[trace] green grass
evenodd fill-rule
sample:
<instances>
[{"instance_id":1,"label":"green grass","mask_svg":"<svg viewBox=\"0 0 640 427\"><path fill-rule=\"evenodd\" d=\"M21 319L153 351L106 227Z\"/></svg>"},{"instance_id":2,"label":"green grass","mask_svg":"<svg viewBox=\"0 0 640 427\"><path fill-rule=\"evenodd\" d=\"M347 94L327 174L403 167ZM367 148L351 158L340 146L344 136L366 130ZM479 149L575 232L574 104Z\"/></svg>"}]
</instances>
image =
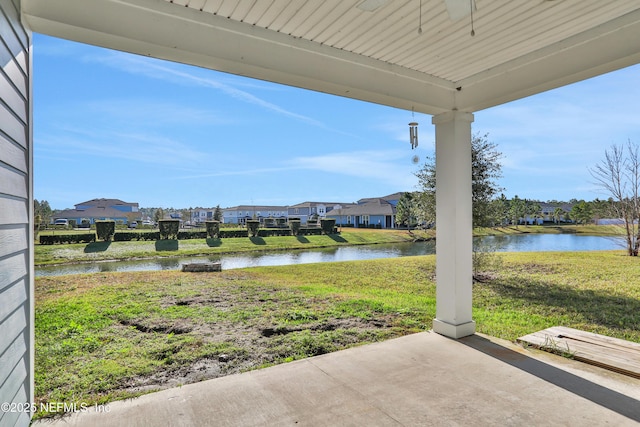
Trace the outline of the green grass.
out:
<instances>
[{"instance_id":1,"label":"green grass","mask_svg":"<svg viewBox=\"0 0 640 427\"><path fill-rule=\"evenodd\" d=\"M564 325L633 341L640 343L640 260L617 251L601 252L543 253L519 253L505 254L503 269L497 279L474 286L475 319L481 327L479 331L492 335L510 339L555 325Z\"/></svg>"},{"instance_id":2,"label":"green grass","mask_svg":"<svg viewBox=\"0 0 640 427\"><path fill-rule=\"evenodd\" d=\"M104 260L125 260L166 256L177 256L206 255L226 253L235 253L257 251L275 251L316 248L346 245L361 245L383 243L406 242L412 241L415 237L405 231L397 230L391 230L345 229L340 235L296 236L282 236L259 238L238 238L177 240L152 242L143 241L121 242L98 242L86 244L44 245L35 245L35 265L58 264ZM422 235L430 236L423 231Z\"/></svg>"},{"instance_id":3,"label":"green grass","mask_svg":"<svg viewBox=\"0 0 640 427\"><path fill-rule=\"evenodd\" d=\"M36 402L104 403L171 386L249 370L430 329L435 313L435 256L424 256L377 260L267 267L194 274L171 271L94 274L36 278ZM502 260L502 270L493 272L485 282L474 284L474 317L479 332L509 340L548 327L561 325L640 342L640 261L618 251L563 253L496 253Z\"/></svg>"},{"instance_id":4,"label":"green grass","mask_svg":"<svg viewBox=\"0 0 640 427\"><path fill-rule=\"evenodd\" d=\"M495 235L526 234L578 234L602 236L609 236L624 235L624 228L614 225L579 225L564 224L560 225L530 225L508 226L489 228L478 228L474 229L474 235L478 236Z\"/></svg>"}]
</instances>

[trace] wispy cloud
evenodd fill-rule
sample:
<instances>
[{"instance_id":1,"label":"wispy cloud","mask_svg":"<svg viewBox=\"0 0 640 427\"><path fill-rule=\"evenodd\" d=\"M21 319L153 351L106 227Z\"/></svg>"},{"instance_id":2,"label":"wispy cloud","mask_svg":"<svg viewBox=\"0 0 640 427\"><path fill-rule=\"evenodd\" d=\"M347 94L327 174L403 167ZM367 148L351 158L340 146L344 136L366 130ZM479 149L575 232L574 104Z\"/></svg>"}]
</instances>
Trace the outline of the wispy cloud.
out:
<instances>
[{"instance_id":1,"label":"wispy cloud","mask_svg":"<svg viewBox=\"0 0 640 427\"><path fill-rule=\"evenodd\" d=\"M36 151L41 154L48 153L57 153L63 151L73 151L74 155L95 156L102 159L111 158L123 159L159 165L171 165L175 167L187 167L184 165L196 165L206 163L208 155L178 141L168 138L146 134L124 133L115 132L94 134L85 129L77 129L72 132L68 128L66 133L62 136L49 136L38 139L36 146Z\"/></svg>"},{"instance_id":2,"label":"wispy cloud","mask_svg":"<svg viewBox=\"0 0 640 427\"><path fill-rule=\"evenodd\" d=\"M394 183L400 186L415 185L415 178L412 173L416 165L411 165L411 161L407 151L399 150L386 150L384 151L362 151L326 154L326 155L299 157L293 159L289 163L301 169L315 170L333 174L338 174L383 181L387 183ZM406 167L401 163L406 157Z\"/></svg>"},{"instance_id":3,"label":"wispy cloud","mask_svg":"<svg viewBox=\"0 0 640 427\"><path fill-rule=\"evenodd\" d=\"M367 179L374 179L378 181L396 185L402 188L411 188L417 183L413 173L417 167L411 160L410 152L402 150L387 150L385 151L362 151L335 153L316 156L301 156L286 161L280 165L271 167L253 168L236 167L232 170L225 170L213 172L207 172L200 174L191 174L175 177L173 179L196 179L231 176L254 176L270 174L286 173L298 170L317 171L332 175L343 175Z\"/></svg>"},{"instance_id":4,"label":"wispy cloud","mask_svg":"<svg viewBox=\"0 0 640 427\"><path fill-rule=\"evenodd\" d=\"M87 105L94 117L105 117L111 124L115 121L120 121L124 123L135 124L136 129L149 124L154 126L179 124L183 126L190 125L221 125L239 123L237 119L222 111L196 108L187 105L168 102L160 102L141 99L114 99L108 100L92 101Z\"/></svg>"},{"instance_id":5,"label":"wispy cloud","mask_svg":"<svg viewBox=\"0 0 640 427\"><path fill-rule=\"evenodd\" d=\"M118 52L109 52L104 55L90 55L85 57L85 61L97 62L129 73L166 81L176 84L200 86L220 91L231 97L276 113L285 116L316 126L324 127L323 123L314 119L283 108L277 105L262 99L250 93L215 79L198 76L194 74L179 70L177 68L164 65L158 60L135 56Z\"/></svg>"},{"instance_id":6,"label":"wispy cloud","mask_svg":"<svg viewBox=\"0 0 640 427\"><path fill-rule=\"evenodd\" d=\"M283 166L285 167L254 168L238 168L231 170L213 172L178 176L174 177L174 179L180 180L208 178L232 176L255 176L263 174L278 173L294 170L300 168Z\"/></svg>"}]
</instances>

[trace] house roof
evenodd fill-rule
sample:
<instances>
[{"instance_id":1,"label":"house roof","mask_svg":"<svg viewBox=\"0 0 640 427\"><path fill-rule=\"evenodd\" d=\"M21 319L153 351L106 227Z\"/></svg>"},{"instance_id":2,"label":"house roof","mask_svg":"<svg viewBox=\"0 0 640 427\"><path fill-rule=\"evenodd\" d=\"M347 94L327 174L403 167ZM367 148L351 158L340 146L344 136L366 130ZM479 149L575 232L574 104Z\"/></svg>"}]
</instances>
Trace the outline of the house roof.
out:
<instances>
[{"instance_id":1,"label":"house roof","mask_svg":"<svg viewBox=\"0 0 640 427\"><path fill-rule=\"evenodd\" d=\"M118 206L116 205L125 206L130 206L137 207L140 205L137 203L130 203L117 199L97 198L88 201L76 204L76 208L79 206L86 206L105 207Z\"/></svg>"},{"instance_id":2,"label":"house roof","mask_svg":"<svg viewBox=\"0 0 640 427\"><path fill-rule=\"evenodd\" d=\"M557 203L537 202L540 206L542 211L552 211L559 207L560 208L566 212L570 212L574 204L570 203Z\"/></svg>"},{"instance_id":3,"label":"house roof","mask_svg":"<svg viewBox=\"0 0 640 427\"><path fill-rule=\"evenodd\" d=\"M345 203L337 202L316 202L306 201L304 202L289 206L289 208L313 207L317 207L318 205L322 205L328 207L332 207L338 205L345 205Z\"/></svg>"},{"instance_id":4,"label":"house roof","mask_svg":"<svg viewBox=\"0 0 640 427\"><path fill-rule=\"evenodd\" d=\"M233 207L229 207L222 209L223 213L225 211L286 211L288 206L275 206L253 205L240 205Z\"/></svg>"},{"instance_id":5,"label":"house roof","mask_svg":"<svg viewBox=\"0 0 640 427\"><path fill-rule=\"evenodd\" d=\"M362 203L379 199L387 201L396 201L400 199L404 193L405 192L398 192L385 196L381 197L365 198L358 200L358 203Z\"/></svg>"},{"instance_id":6,"label":"house roof","mask_svg":"<svg viewBox=\"0 0 640 427\"><path fill-rule=\"evenodd\" d=\"M92 207L84 210L70 209L61 211L52 216L55 218L126 218L128 213L119 210L108 207Z\"/></svg>"},{"instance_id":7,"label":"house roof","mask_svg":"<svg viewBox=\"0 0 640 427\"><path fill-rule=\"evenodd\" d=\"M393 205L387 201L380 198L375 199L371 199L363 203L349 206L342 209L338 212L332 211L327 214L328 216L361 215L394 215L396 211Z\"/></svg>"},{"instance_id":8,"label":"house roof","mask_svg":"<svg viewBox=\"0 0 640 427\"><path fill-rule=\"evenodd\" d=\"M518 1L490 0L352 0L328 1L304 0L243 1L231 0L94 0L90 2L75 0L21 0L22 19L33 31L72 40L314 90L429 114L437 114L449 111L473 112L598 75L640 62L640 3L636 0L568 0L558 1L540 0Z\"/></svg>"}]
</instances>

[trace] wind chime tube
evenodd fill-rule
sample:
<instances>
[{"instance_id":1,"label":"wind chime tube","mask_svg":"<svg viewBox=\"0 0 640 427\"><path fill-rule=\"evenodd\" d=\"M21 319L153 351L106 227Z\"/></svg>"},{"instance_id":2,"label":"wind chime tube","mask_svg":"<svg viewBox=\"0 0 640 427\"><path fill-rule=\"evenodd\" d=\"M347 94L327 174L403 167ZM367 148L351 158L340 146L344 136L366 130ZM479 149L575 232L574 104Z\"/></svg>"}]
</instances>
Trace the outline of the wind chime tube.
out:
<instances>
[{"instance_id":1,"label":"wind chime tube","mask_svg":"<svg viewBox=\"0 0 640 427\"><path fill-rule=\"evenodd\" d=\"M417 122L411 122L410 124L409 122L410 132L410 142L413 150L414 149L418 146L418 132L417 128L418 124Z\"/></svg>"}]
</instances>

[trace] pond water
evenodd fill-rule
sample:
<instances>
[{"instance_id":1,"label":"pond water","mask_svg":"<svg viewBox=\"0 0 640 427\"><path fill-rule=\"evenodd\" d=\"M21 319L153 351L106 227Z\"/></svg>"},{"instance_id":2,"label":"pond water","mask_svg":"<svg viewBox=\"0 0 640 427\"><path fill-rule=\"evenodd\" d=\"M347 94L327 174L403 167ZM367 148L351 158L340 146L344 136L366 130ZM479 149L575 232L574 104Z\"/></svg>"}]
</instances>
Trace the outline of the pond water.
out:
<instances>
[{"instance_id":1,"label":"pond water","mask_svg":"<svg viewBox=\"0 0 640 427\"><path fill-rule=\"evenodd\" d=\"M435 254L435 242L418 242L412 243L386 244L329 248L269 253L234 254L224 255L161 258L145 260L109 262L102 262L57 266L36 267L36 276L44 276L104 272L159 270L179 270L183 264L198 262L221 262L223 270L249 267L359 260ZM524 234L520 235L477 237L474 242L502 252L618 250L623 248L619 239L609 237L562 234Z\"/></svg>"},{"instance_id":2,"label":"pond water","mask_svg":"<svg viewBox=\"0 0 640 427\"><path fill-rule=\"evenodd\" d=\"M618 237L593 236L585 235L563 234L521 234L520 235L488 236L474 239L478 243L492 247L501 252L528 252L551 251L581 251L604 250L617 250L624 249L624 242Z\"/></svg>"}]
</instances>

